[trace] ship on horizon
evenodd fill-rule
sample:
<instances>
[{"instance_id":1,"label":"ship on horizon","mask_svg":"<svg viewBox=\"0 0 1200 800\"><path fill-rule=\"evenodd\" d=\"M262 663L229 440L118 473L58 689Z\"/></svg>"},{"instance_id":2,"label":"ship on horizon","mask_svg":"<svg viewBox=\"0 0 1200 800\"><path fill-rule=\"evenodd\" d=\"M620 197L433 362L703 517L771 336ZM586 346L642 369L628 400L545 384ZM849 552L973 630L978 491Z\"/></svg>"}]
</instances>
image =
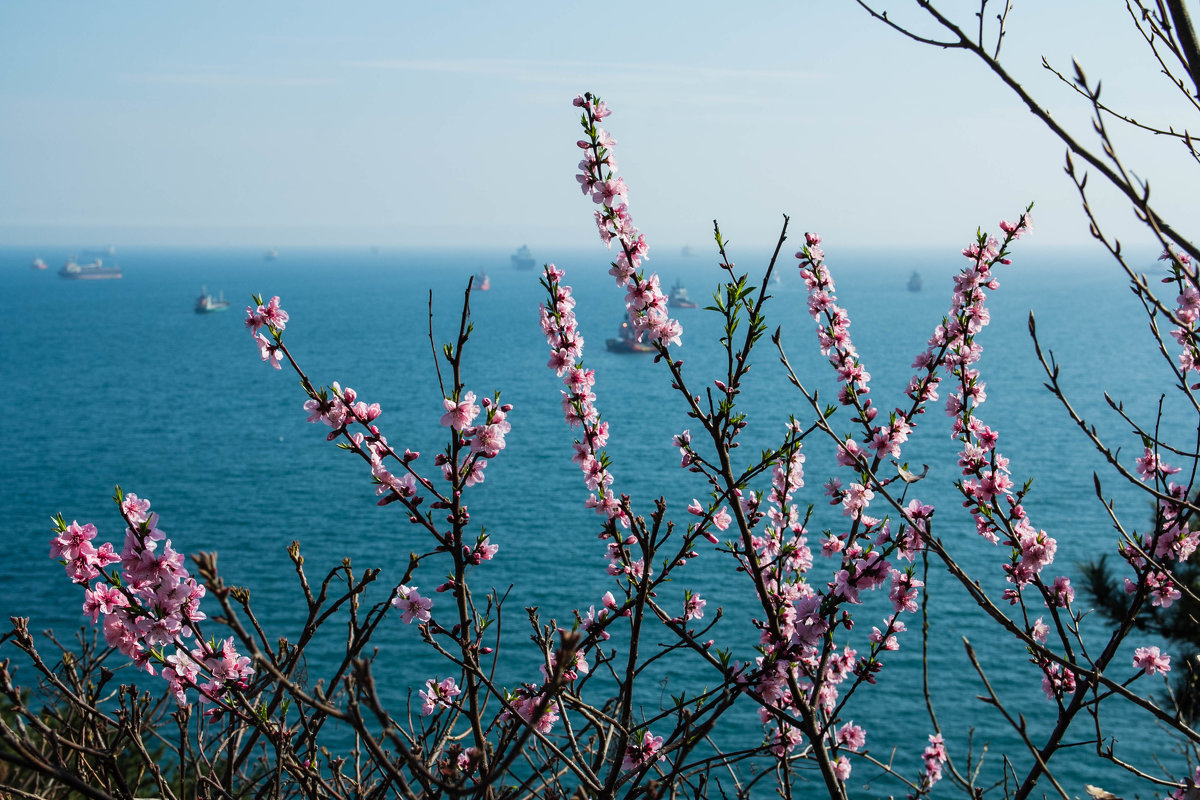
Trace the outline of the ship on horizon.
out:
<instances>
[{"instance_id":1,"label":"ship on horizon","mask_svg":"<svg viewBox=\"0 0 1200 800\"><path fill-rule=\"evenodd\" d=\"M522 245L510 258L512 264L515 269L522 270L528 270L532 269L536 266L536 262L529 249L526 245Z\"/></svg>"},{"instance_id":2,"label":"ship on horizon","mask_svg":"<svg viewBox=\"0 0 1200 800\"><path fill-rule=\"evenodd\" d=\"M697 308L698 304L690 298L687 290L677 278L668 296L668 307L675 308L686 309Z\"/></svg>"},{"instance_id":3,"label":"ship on horizon","mask_svg":"<svg viewBox=\"0 0 1200 800\"><path fill-rule=\"evenodd\" d=\"M206 287L202 286L202 291L195 304L195 313L200 314L211 313L228 309L231 301L224 299L222 292L216 297L208 293Z\"/></svg>"},{"instance_id":4,"label":"ship on horizon","mask_svg":"<svg viewBox=\"0 0 1200 800\"><path fill-rule=\"evenodd\" d=\"M606 339L606 347L609 352L630 354L637 353L656 353L657 349L649 342L639 340L629 320L625 319L620 325L617 337Z\"/></svg>"},{"instance_id":5,"label":"ship on horizon","mask_svg":"<svg viewBox=\"0 0 1200 800\"><path fill-rule=\"evenodd\" d=\"M84 264L78 264L76 260L72 255L58 272L63 279L79 280L122 279L121 268L117 265L105 266L101 258L96 258L91 262Z\"/></svg>"}]
</instances>

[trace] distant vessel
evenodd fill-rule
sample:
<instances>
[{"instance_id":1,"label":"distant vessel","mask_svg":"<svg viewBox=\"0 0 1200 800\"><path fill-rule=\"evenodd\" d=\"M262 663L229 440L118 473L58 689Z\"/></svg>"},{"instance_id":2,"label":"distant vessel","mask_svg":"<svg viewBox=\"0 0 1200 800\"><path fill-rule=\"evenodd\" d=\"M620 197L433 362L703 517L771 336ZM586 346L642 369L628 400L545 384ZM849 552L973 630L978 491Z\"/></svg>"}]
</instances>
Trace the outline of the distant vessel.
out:
<instances>
[{"instance_id":1,"label":"distant vessel","mask_svg":"<svg viewBox=\"0 0 1200 800\"><path fill-rule=\"evenodd\" d=\"M482 291L486 291L490 290L490 279L486 272L481 271L478 275L475 276L475 280L472 285L472 290Z\"/></svg>"},{"instance_id":2,"label":"distant vessel","mask_svg":"<svg viewBox=\"0 0 1200 800\"><path fill-rule=\"evenodd\" d=\"M272 248L265 251L264 256L264 260L271 261L277 260L279 255L277 250Z\"/></svg>"},{"instance_id":3,"label":"distant vessel","mask_svg":"<svg viewBox=\"0 0 1200 800\"><path fill-rule=\"evenodd\" d=\"M532 269L537 265L529 249L526 245L522 245L514 254L510 256L511 262L514 268L520 270L527 270Z\"/></svg>"},{"instance_id":4,"label":"distant vessel","mask_svg":"<svg viewBox=\"0 0 1200 800\"><path fill-rule=\"evenodd\" d=\"M31 265L33 269L40 270L44 270L48 268L47 263L43 259L39 257L35 257L33 260Z\"/></svg>"},{"instance_id":5,"label":"distant vessel","mask_svg":"<svg viewBox=\"0 0 1200 800\"><path fill-rule=\"evenodd\" d=\"M909 292L918 292L922 290L923 285L923 281L919 273L914 269L907 282L906 287Z\"/></svg>"},{"instance_id":6,"label":"distant vessel","mask_svg":"<svg viewBox=\"0 0 1200 800\"><path fill-rule=\"evenodd\" d=\"M621 324L617 338L606 339L606 346L609 351L619 353L653 353L658 352L654 346L644 341L638 341L629 321L625 320Z\"/></svg>"},{"instance_id":7,"label":"distant vessel","mask_svg":"<svg viewBox=\"0 0 1200 800\"><path fill-rule=\"evenodd\" d=\"M76 261L74 257L69 257L67 261L59 271L59 275L65 279L82 280L117 279L123 277L120 267L116 265L104 266L102 259L98 258L89 263L80 265Z\"/></svg>"},{"instance_id":8,"label":"distant vessel","mask_svg":"<svg viewBox=\"0 0 1200 800\"><path fill-rule=\"evenodd\" d=\"M681 256L686 257L690 257L694 255L692 250L690 246L686 245L681 248Z\"/></svg>"},{"instance_id":9,"label":"distant vessel","mask_svg":"<svg viewBox=\"0 0 1200 800\"><path fill-rule=\"evenodd\" d=\"M223 292L216 297L208 293L206 287L202 287L201 295L197 299L195 306L195 312L199 314L209 313L228 309L230 305L230 301L223 299Z\"/></svg>"},{"instance_id":10,"label":"distant vessel","mask_svg":"<svg viewBox=\"0 0 1200 800\"><path fill-rule=\"evenodd\" d=\"M668 306L674 308L679 308L683 309L692 308L697 308L697 303L691 300L685 287L677 280L672 288L668 298Z\"/></svg>"}]
</instances>

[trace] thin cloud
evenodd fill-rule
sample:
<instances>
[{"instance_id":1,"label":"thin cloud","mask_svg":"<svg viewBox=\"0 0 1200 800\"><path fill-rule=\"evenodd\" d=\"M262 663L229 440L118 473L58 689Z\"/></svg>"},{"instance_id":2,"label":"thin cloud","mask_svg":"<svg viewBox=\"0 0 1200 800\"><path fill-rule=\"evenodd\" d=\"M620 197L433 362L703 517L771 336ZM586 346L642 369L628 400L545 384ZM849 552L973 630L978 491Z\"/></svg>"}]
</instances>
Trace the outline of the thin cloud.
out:
<instances>
[{"instance_id":1,"label":"thin cloud","mask_svg":"<svg viewBox=\"0 0 1200 800\"><path fill-rule=\"evenodd\" d=\"M347 67L377 70L479 75L498 75L536 82L572 83L594 76L596 65L592 62L556 62L521 59L378 59L374 60L346 62ZM798 71L681 66L657 64L625 64L605 66L606 75L649 83L668 84L693 84L722 79L786 81L810 80L819 76L815 73Z\"/></svg>"},{"instance_id":2,"label":"thin cloud","mask_svg":"<svg viewBox=\"0 0 1200 800\"><path fill-rule=\"evenodd\" d=\"M300 78L240 75L214 72L208 73L121 74L120 79L129 82L150 85L163 85L209 87L221 87L240 86L256 88L273 87L315 87L328 86L338 82L329 78Z\"/></svg>"}]
</instances>

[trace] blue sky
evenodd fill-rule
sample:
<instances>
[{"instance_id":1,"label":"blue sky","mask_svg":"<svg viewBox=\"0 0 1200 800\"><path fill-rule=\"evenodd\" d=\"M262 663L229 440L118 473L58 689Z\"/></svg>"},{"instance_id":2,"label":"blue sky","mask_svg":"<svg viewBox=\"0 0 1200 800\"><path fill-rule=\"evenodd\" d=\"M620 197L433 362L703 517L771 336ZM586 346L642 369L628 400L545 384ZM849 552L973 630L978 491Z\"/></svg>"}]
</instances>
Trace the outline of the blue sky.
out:
<instances>
[{"instance_id":1,"label":"blue sky","mask_svg":"<svg viewBox=\"0 0 1200 800\"><path fill-rule=\"evenodd\" d=\"M587 245L594 239L590 205L575 188L577 116L569 101L582 90L599 92L616 112L608 121L636 220L653 245L705 244L715 217L731 239L764 246L773 241L783 212L801 229L859 245L955 244L1035 200L1039 241L1068 245L1088 240L1077 199L1061 172L1063 147L968 55L919 47L873 21L850 0L753 4L612 2L600 7L561 3L264 2L3 3L0 20L0 244L493 245ZM1087 127L1076 100L1039 67L1042 54L1068 70L1073 55L1105 83L1105 96L1143 119L1166 120L1179 103L1154 80L1121 4L1050 0L1016 4L1004 48L1016 74L1043 96L1059 117ZM1135 139L1128 158L1169 211L1194 219L1198 201L1178 175L1177 145ZM1122 238L1137 239L1123 202L1096 200ZM894 14L913 14L911 2L891 1Z\"/></svg>"}]
</instances>

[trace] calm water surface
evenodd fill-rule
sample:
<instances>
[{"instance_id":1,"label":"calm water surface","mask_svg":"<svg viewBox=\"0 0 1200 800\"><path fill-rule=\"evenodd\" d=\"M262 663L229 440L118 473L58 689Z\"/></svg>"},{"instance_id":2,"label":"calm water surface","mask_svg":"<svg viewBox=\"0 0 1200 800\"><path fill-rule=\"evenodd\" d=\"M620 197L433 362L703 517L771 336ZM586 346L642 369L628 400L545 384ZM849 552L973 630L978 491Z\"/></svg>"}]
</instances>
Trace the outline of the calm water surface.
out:
<instances>
[{"instance_id":1,"label":"calm water surface","mask_svg":"<svg viewBox=\"0 0 1200 800\"><path fill-rule=\"evenodd\" d=\"M51 271L29 270L32 251L0 248L0 373L10 397L10 429L0 442L3 538L15 551L0 563L0 612L31 616L33 629L74 630L82 597L46 554L50 515L97 523L103 539L122 534L111 498L114 483L152 500L162 528L181 552L217 550L226 582L246 586L270 631L295 636L304 608L284 547L298 539L314 577L349 557L356 568L381 567L377 602L400 580L410 552L429 548L395 506L379 509L362 462L326 444L323 430L305 423L295 376L264 367L241 321L251 293L278 294L291 316L286 341L316 383L342 382L385 409L379 423L393 445L433 454L442 446L441 401L426 334L430 291L438 342L452 338L467 276L487 268L493 288L471 298L475 335L465 360L467 388L514 404L507 448L469 499L473 520L485 526L501 551L476 577L510 593L504 610L510 682L539 679L523 606L567 623L610 588L596 518L581 506L587 494L570 458L571 433L561 420L559 393L536 318L541 295L536 273L512 271L505 251L296 251L265 262L259 250L130 249L121 251L122 281L70 282L53 274L67 253L44 249ZM1059 540L1057 571L1074 577L1078 564L1113 548L1116 534L1092 487L1097 469L1127 524L1138 527L1149 517L1145 500L1105 467L1042 387L1026 325L1030 308L1063 365L1063 380L1077 406L1132 458L1137 442L1102 403L1105 388L1148 422L1168 378L1129 293L1109 263L1083 252L1033 255L1001 273L982 363L989 396L981 416L997 430L1017 481L1035 480L1027 505L1038 524ZM680 468L670 437L690 425L659 364L602 350L622 315L622 297L606 274L605 252L592 250L555 257L576 290L588 364L598 370L597 405L611 423L615 484L647 515L658 493L668 498L671 517L686 525L685 505L706 489ZM956 254L839 254L832 244L828 256L879 406L899 404L912 360L947 307ZM998 777L1000 751L1023 763L1016 740L995 711L972 699L983 687L963 656L963 636L975 645L993 683L1039 732L1053 719L1036 668L1011 650L942 570L932 569L929 581L935 639L928 657L939 718L955 756L963 758L968 730L991 745L987 762ZM911 637L848 715L866 727L871 751L915 774L930 724L922 709L920 649ZM1002 590L1002 553L977 538L953 488L955 450L944 415L934 409L904 453L912 463L933 465L918 495L940 507L934 528L987 587ZM672 592L694 587L726 615L713 634L741 659L753 659L752 596L727 561L713 551L689 563ZM742 402L750 417L743 450L747 458L779 437L788 413L810 418L803 396L788 386L770 342L763 343ZM830 372L816 351L802 283L790 258L771 305L796 371L832 399ZM448 674L396 617L380 631L377 678L396 705L429 677ZM1180 760L1149 718L1115 707L1104 721L1121 757L1136 762ZM683 310L685 372L696 391L721 374L715 314ZM1089 758L1060 757L1056 773L1072 795L1093 782L1119 794L1153 794L1151 787ZM712 258L658 255L650 264L668 284L682 278L696 300L710 296L718 279ZM833 470L829 448L814 439L808 446L806 502L815 503L813 530L837 524L818 486ZM652 713L660 698L711 678L667 663L645 708ZM235 300L230 312L200 316L191 307L202 284ZM717 731L724 742L760 736L752 708ZM876 598L860 610L857 646L888 611ZM925 276L924 292L907 293L903 285L914 267ZM416 583L431 590L443 577L424 566ZM761 269L762 253L736 254L742 268ZM860 783L875 776L862 762L854 773ZM338 652L335 637L315 662ZM897 790L877 782L864 795Z\"/></svg>"}]
</instances>

